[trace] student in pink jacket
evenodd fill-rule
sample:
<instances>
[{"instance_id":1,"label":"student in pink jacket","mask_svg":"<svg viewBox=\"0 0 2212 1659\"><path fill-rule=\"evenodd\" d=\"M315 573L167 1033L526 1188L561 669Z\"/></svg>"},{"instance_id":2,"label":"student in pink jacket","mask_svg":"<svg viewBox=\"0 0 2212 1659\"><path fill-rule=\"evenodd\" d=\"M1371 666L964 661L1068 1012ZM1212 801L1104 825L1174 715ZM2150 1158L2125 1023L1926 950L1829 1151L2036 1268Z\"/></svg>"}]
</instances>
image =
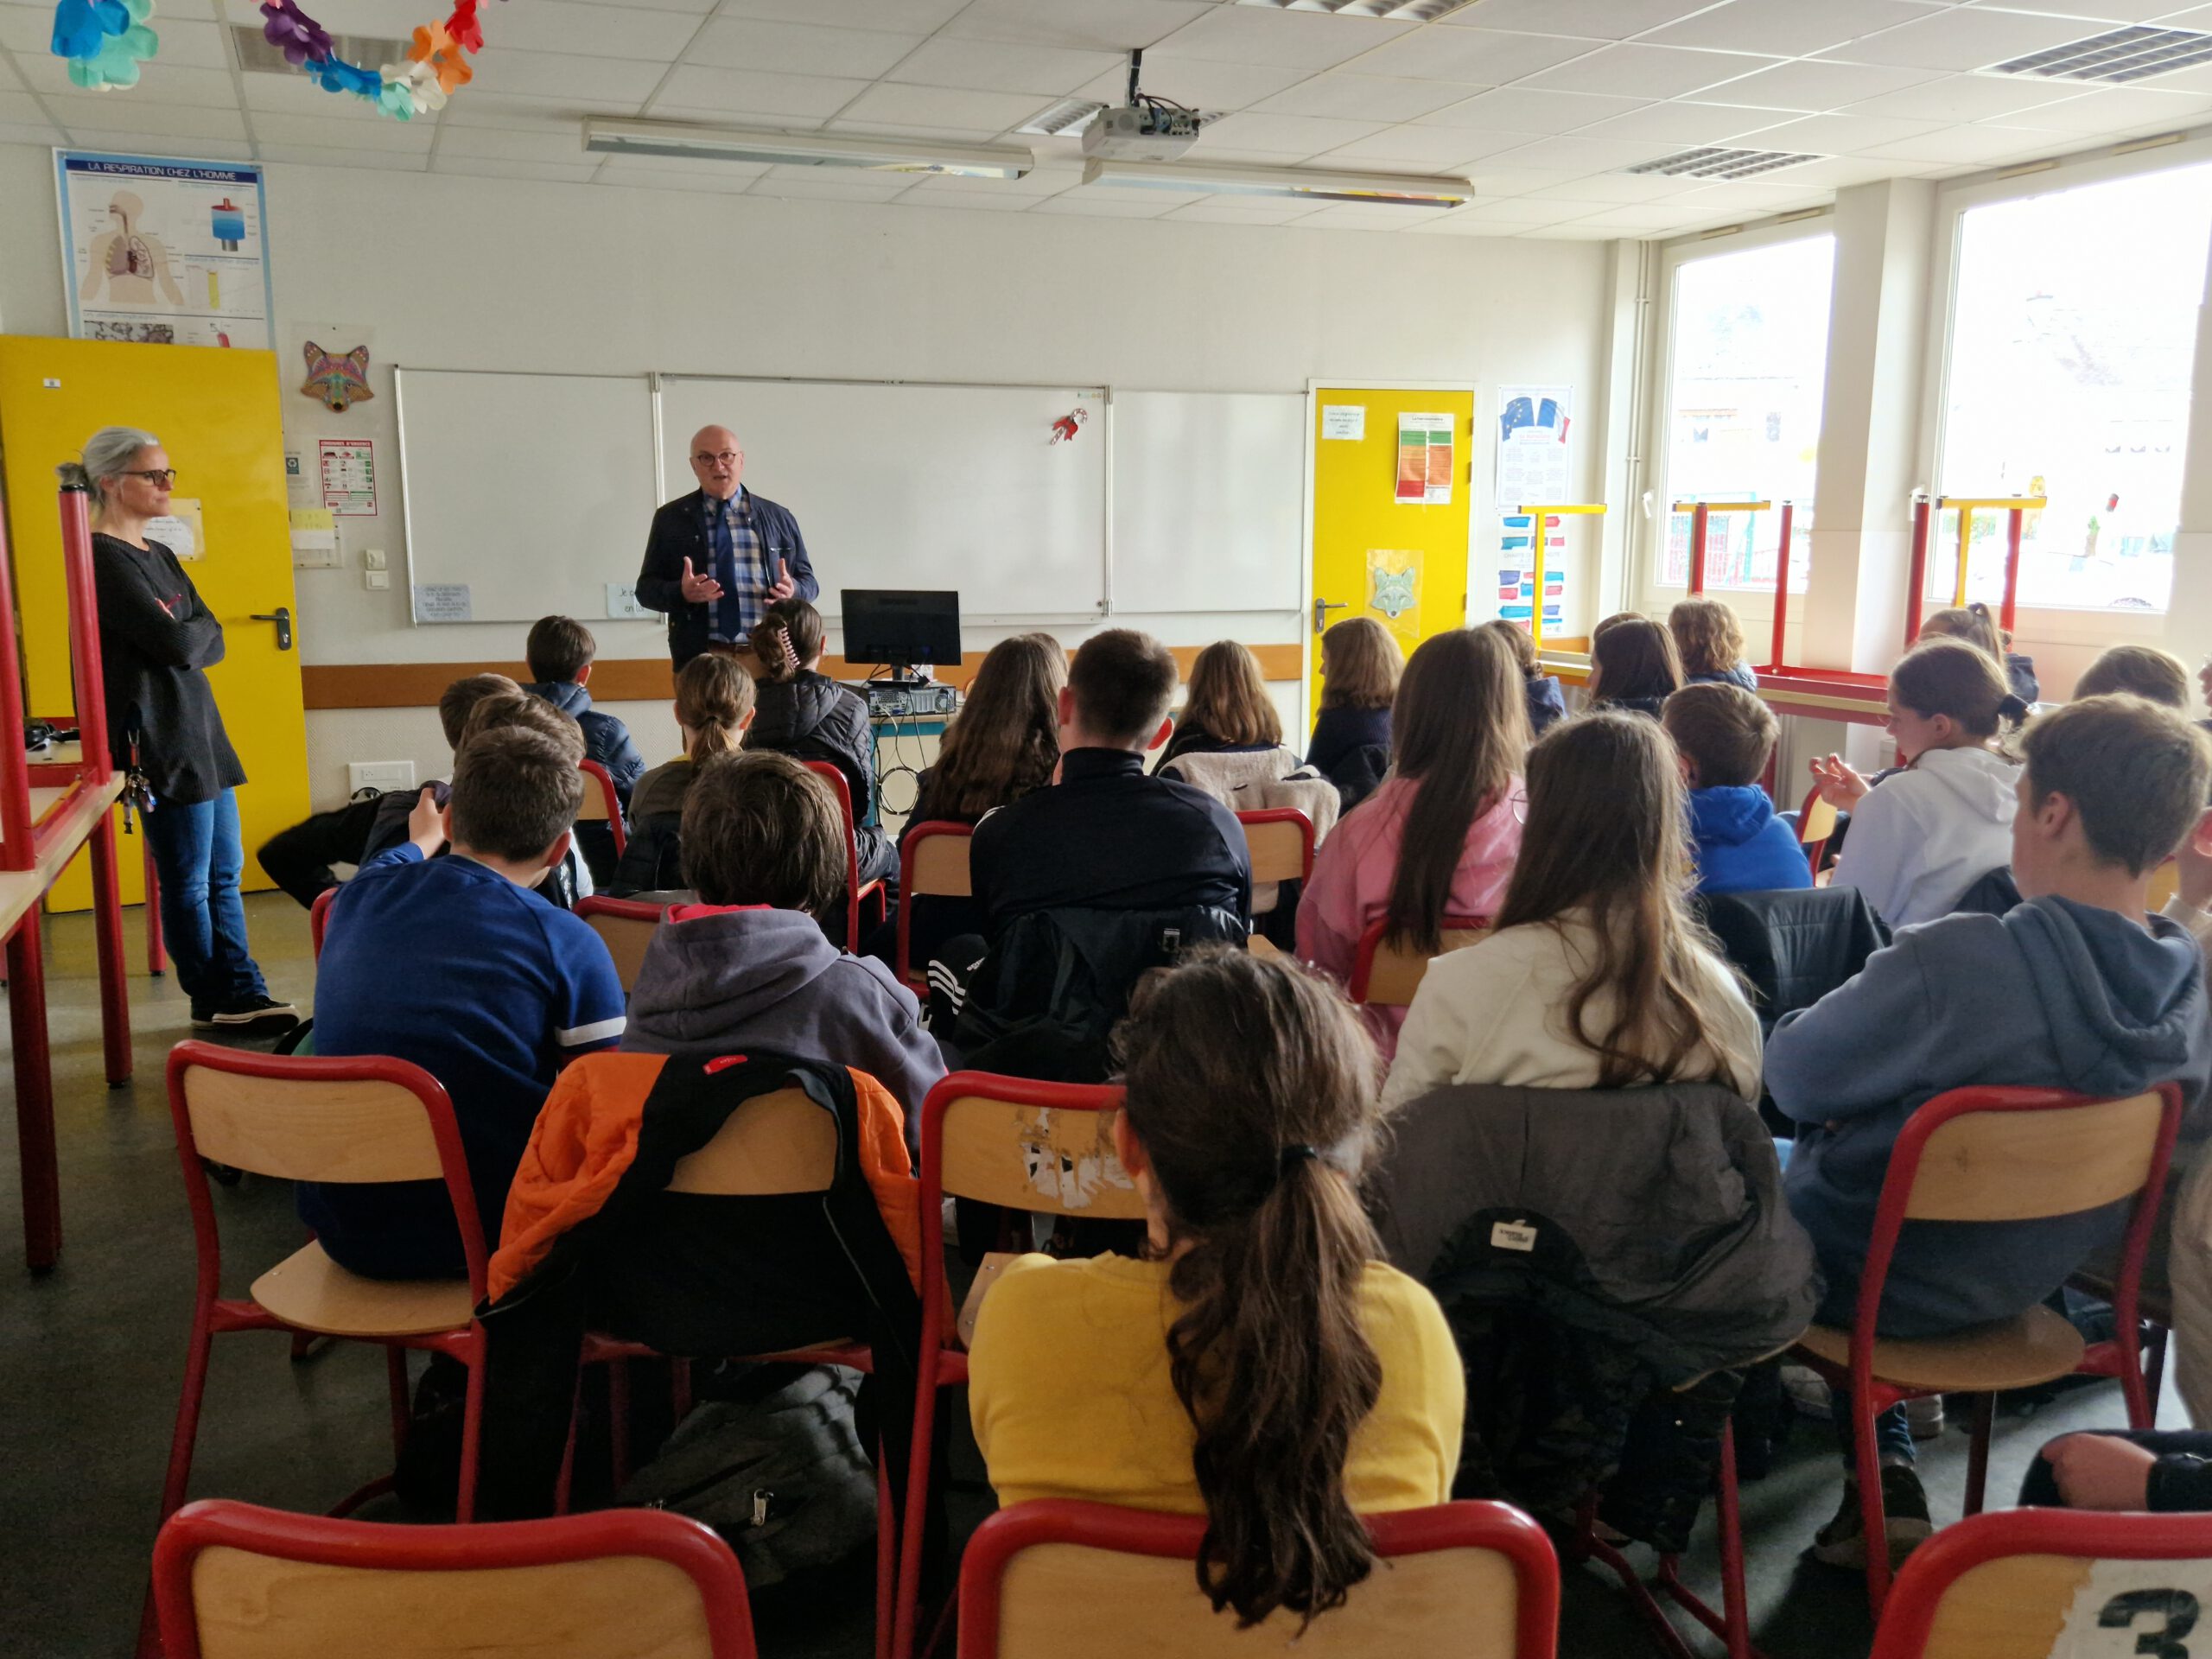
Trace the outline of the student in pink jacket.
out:
<instances>
[{"instance_id":1,"label":"student in pink jacket","mask_svg":"<svg viewBox=\"0 0 2212 1659\"><path fill-rule=\"evenodd\" d=\"M1320 849L1298 912L1297 944L1300 957L1348 985L1363 930L1380 918L1389 918L1392 935L1432 952L1440 947L1440 925L1446 917L1488 917L1502 899L1518 853L1525 808L1520 774L1529 741L1523 685L1515 654L1497 635L1477 628L1435 635L1415 650L1401 681L1392 713L1393 771L1375 793L1340 822ZM1370 1007L1362 1011L1386 1063L1394 1053L1404 1009Z\"/></svg>"}]
</instances>

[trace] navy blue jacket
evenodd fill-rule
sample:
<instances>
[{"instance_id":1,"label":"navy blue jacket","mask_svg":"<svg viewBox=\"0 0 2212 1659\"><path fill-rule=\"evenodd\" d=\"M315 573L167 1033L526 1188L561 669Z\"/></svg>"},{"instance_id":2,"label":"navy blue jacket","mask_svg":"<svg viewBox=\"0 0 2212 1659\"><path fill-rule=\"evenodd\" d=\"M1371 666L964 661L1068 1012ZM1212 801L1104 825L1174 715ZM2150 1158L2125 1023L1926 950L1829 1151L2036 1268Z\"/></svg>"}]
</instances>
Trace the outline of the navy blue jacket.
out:
<instances>
[{"instance_id":1,"label":"navy blue jacket","mask_svg":"<svg viewBox=\"0 0 2212 1659\"><path fill-rule=\"evenodd\" d=\"M1560 682L1554 675L1535 674L1523 677L1531 738L1540 736L1553 724L1565 717L1567 712Z\"/></svg>"},{"instance_id":2,"label":"navy blue jacket","mask_svg":"<svg viewBox=\"0 0 2212 1659\"><path fill-rule=\"evenodd\" d=\"M554 705L577 720L585 741L585 758L603 766L608 772L624 807L627 808L634 786L645 771L645 761L620 718L594 710L588 688L575 683L540 682L524 686L524 690Z\"/></svg>"},{"instance_id":3,"label":"navy blue jacket","mask_svg":"<svg viewBox=\"0 0 2212 1659\"><path fill-rule=\"evenodd\" d=\"M677 671L709 648L713 606L684 601L680 589L684 562L690 559L695 575L711 573L713 556L707 529L704 491L696 490L660 506L655 513L635 591L639 604L668 614L668 635L673 665ZM764 587L774 582L778 559L786 562L797 597L814 602L821 591L795 518L779 505L752 493L751 505L765 563Z\"/></svg>"}]
</instances>

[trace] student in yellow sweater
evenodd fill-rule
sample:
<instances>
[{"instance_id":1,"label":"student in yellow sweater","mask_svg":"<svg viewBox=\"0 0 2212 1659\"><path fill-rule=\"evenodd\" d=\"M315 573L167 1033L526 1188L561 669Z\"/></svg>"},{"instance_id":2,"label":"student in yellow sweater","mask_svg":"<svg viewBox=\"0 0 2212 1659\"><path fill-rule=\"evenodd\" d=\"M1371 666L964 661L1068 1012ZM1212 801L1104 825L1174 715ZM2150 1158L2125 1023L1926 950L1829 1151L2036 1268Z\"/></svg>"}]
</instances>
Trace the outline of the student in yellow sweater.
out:
<instances>
[{"instance_id":1,"label":"student in yellow sweater","mask_svg":"<svg viewBox=\"0 0 2212 1659\"><path fill-rule=\"evenodd\" d=\"M1145 1259L1022 1257L1009 1265L982 1305L971 1351L971 1411L976 1434L1001 1504L1055 1496L1209 1516L1200 1580L1214 1603L1250 1623L1280 1608L1307 1618L1334 1607L1372 1570L1372 1553L1357 1512L1423 1507L1448 1499L1459 1452L1464 1373L1446 1321L1427 1289L1384 1263L1356 1191L1378 1137L1374 1049L1349 1007L1332 988L1287 962L1234 951L1200 956L1145 988L1117 1035L1128 1096L1115 1128L1118 1154L1149 1211Z\"/></svg>"}]
</instances>

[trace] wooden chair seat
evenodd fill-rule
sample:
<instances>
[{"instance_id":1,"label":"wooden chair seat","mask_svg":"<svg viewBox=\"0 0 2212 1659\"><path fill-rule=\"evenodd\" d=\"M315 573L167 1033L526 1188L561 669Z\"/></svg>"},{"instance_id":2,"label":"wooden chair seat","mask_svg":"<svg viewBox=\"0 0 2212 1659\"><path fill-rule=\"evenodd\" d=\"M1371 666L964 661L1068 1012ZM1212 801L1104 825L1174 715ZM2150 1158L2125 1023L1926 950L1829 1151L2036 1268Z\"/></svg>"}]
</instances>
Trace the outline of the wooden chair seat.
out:
<instances>
[{"instance_id":1,"label":"wooden chair seat","mask_svg":"<svg viewBox=\"0 0 2212 1659\"><path fill-rule=\"evenodd\" d=\"M1280 957L1284 954L1273 942L1262 935L1255 934L1249 937L1249 948L1251 954L1264 957Z\"/></svg>"},{"instance_id":2,"label":"wooden chair seat","mask_svg":"<svg viewBox=\"0 0 2212 1659\"><path fill-rule=\"evenodd\" d=\"M426 1335L467 1328L473 1317L474 1298L467 1279L426 1281L377 1281L354 1274L331 1261L318 1243L312 1242L255 1280L250 1290L255 1302L288 1325L326 1335L372 1338Z\"/></svg>"},{"instance_id":3,"label":"wooden chair seat","mask_svg":"<svg viewBox=\"0 0 2212 1659\"><path fill-rule=\"evenodd\" d=\"M2014 1319L1978 1326L1955 1335L1924 1339L1880 1338L1875 1344L1872 1369L1877 1380L1914 1389L1985 1393L2035 1385L2072 1374L2084 1356L2085 1342L2078 1332L2050 1309L2039 1306ZM1799 1338L1799 1347L1847 1374L1851 1332L1847 1329L1815 1325Z\"/></svg>"}]
</instances>

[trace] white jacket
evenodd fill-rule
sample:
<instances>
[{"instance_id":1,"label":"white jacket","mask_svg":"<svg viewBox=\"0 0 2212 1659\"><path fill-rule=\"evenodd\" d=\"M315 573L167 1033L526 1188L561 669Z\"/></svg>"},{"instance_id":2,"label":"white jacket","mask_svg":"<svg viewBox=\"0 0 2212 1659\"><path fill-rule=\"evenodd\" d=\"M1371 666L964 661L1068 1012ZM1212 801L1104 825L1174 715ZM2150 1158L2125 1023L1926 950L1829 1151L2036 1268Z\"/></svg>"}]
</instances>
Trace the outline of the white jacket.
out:
<instances>
[{"instance_id":1,"label":"white jacket","mask_svg":"<svg viewBox=\"0 0 2212 1659\"><path fill-rule=\"evenodd\" d=\"M1599 1057L1569 1034L1567 998L1586 963L1593 939L1588 921L1572 917L1559 925L1528 923L1433 959L1408 1013L1382 1097L1385 1110L1394 1109L1438 1087L1454 1083L1567 1089L1593 1089L1599 1083ZM1748 996L1731 968L1702 950L1695 957L1700 978L1692 992L1713 1046L1692 1053L1688 1073L1711 1075L1755 1104L1761 1096L1761 1032ZM1601 994L1585 1010L1585 1025L1602 1033L1613 1018L1612 998Z\"/></svg>"},{"instance_id":2,"label":"white jacket","mask_svg":"<svg viewBox=\"0 0 2212 1659\"><path fill-rule=\"evenodd\" d=\"M1969 887L1991 870L2010 864L2018 766L1986 748L1929 750L1910 766L1868 791L1853 810L1849 830L1834 873L1833 886L1856 887L1891 930L1948 915Z\"/></svg>"}]
</instances>

